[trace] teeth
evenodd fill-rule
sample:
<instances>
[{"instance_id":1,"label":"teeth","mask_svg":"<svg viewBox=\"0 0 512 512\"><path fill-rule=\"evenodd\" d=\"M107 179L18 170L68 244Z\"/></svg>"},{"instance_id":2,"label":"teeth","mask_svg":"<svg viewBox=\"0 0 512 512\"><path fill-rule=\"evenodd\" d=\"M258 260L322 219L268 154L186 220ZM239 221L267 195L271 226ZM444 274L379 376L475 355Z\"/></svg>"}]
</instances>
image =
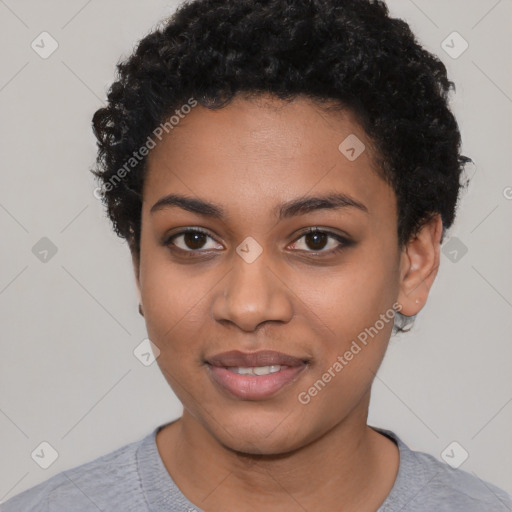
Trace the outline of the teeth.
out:
<instances>
[{"instance_id":1,"label":"teeth","mask_svg":"<svg viewBox=\"0 0 512 512\"><path fill-rule=\"evenodd\" d=\"M271 365L273 366L251 367L230 367L229 370L235 373L242 375L249 375L262 376L267 375L281 371L282 366L278 365Z\"/></svg>"},{"instance_id":2,"label":"teeth","mask_svg":"<svg viewBox=\"0 0 512 512\"><path fill-rule=\"evenodd\" d=\"M262 375L270 375L268 374L279 372L282 366L276 365L273 366L257 367L256 366L253 370L254 374L261 376Z\"/></svg>"}]
</instances>

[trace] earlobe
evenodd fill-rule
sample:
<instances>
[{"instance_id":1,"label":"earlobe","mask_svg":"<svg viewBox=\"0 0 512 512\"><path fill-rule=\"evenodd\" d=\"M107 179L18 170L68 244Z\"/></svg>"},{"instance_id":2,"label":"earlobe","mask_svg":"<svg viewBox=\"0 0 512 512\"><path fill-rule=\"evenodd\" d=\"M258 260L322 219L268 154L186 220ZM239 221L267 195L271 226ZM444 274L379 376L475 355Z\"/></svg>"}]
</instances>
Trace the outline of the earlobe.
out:
<instances>
[{"instance_id":1,"label":"earlobe","mask_svg":"<svg viewBox=\"0 0 512 512\"><path fill-rule=\"evenodd\" d=\"M402 306L401 313L406 316L414 316L422 309L426 302L438 270L440 259L440 245L443 229L441 216L437 214L428 221L424 223L418 232L407 244L402 251L400 265L400 289L397 302Z\"/></svg>"}]
</instances>

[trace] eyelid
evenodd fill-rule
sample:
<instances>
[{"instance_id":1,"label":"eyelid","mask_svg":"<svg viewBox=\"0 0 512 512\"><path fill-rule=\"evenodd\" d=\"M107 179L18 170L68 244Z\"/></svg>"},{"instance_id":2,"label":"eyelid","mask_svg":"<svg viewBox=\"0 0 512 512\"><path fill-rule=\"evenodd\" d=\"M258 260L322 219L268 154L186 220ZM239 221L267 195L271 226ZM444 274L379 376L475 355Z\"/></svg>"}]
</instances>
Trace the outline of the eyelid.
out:
<instances>
[{"instance_id":1,"label":"eyelid","mask_svg":"<svg viewBox=\"0 0 512 512\"><path fill-rule=\"evenodd\" d=\"M337 237L343 239L347 242L351 241L351 237L346 233L342 231L340 232L332 231L332 228L323 227L319 226L311 226L300 231L298 235L295 239L295 241L301 237L307 234L318 232L323 233L335 238Z\"/></svg>"},{"instance_id":2,"label":"eyelid","mask_svg":"<svg viewBox=\"0 0 512 512\"><path fill-rule=\"evenodd\" d=\"M291 250L294 252L316 255L324 255L326 256L334 254L354 244L350 236L346 234L340 234L330 230L332 228L323 228L320 226L311 226L302 230L294 239L291 243L291 245L295 244L299 240L307 234L319 232L326 235L329 238L334 238L339 244L337 247L326 250L320 250L316 251L310 250ZM187 226L176 232L164 237L162 244L165 246L174 245L173 250L178 251L189 256L196 254L209 253L221 250L215 249L206 249L188 250L175 246L171 240L187 233L200 233L205 235L221 245L214 236L211 235L208 230L199 227Z\"/></svg>"},{"instance_id":3,"label":"eyelid","mask_svg":"<svg viewBox=\"0 0 512 512\"><path fill-rule=\"evenodd\" d=\"M320 226L315 226L313 227L309 227L299 233L292 243L292 245L294 244L303 237L311 233L316 233L318 232L324 234L329 238L334 238L340 244L336 247L328 250L320 250L316 251L310 250L299 250L295 252L300 252L314 255L318 254L323 255L331 255L336 253L345 248L350 246L354 244L354 243L350 236L346 234L340 234L331 230L330 228L323 228Z\"/></svg>"},{"instance_id":4,"label":"eyelid","mask_svg":"<svg viewBox=\"0 0 512 512\"><path fill-rule=\"evenodd\" d=\"M182 235L189 233L200 233L205 235L213 240L217 243L222 245L215 237L211 235L209 231L203 228L191 226L186 227L182 228L178 231L168 235L165 235L162 241L163 246L168 246L172 244L172 240ZM187 250L176 247L177 250L188 253L193 253L208 252L204 249L192 250Z\"/></svg>"}]
</instances>

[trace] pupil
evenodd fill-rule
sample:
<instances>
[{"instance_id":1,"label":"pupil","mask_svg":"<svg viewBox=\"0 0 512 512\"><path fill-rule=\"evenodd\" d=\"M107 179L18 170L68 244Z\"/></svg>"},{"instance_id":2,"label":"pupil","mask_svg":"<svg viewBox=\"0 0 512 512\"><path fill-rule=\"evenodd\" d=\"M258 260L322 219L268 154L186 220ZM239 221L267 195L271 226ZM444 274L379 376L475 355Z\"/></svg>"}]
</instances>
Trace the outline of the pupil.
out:
<instances>
[{"instance_id":1,"label":"pupil","mask_svg":"<svg viewBox=\"0 0 512 512\"><path fill-rule=\"evenodd\" d=\"M318 232L308 233L306 236L307 243L308 242L308 246L314 250L322 249L325 245L326 239L327 238L326 234ZM195 249L200 249L204 244L204 239L206 235L199 233L193 233L189 232L184 234L185 240L186 245L190 248Z\"/></svg>"},{"instance_id":2,"label":"pupil","mask_svg":"<svg viewBox=\"0 0 512 512\"><path fill-rule=\"evenodd\" d=\"M193 249L197 249L201 248L204 243L204 239L205 235L201 233L193 233L189 232L184 234L184 238L185 242L188 247ZM199 238L199 242L198 244L198 240Z\"/></svg>"},{"instance_id":3,"label":"pupil","mask_svg":"<svg viewBox=\"0 0 512 512\"><path fill-rule=\"evenodd\" d=\"M325 245L325 243L327 236L326 234L318 232L314 232L316 233L310 233L306 235L306 240L310 239L311 238L315 238L317 242L313 241L313 247L309 247L314 250L318 250L323 248ZM322 247L315 246L315 243L318 243L318 239L320 239L320 246Z\"/></svg>"}]
</instances>

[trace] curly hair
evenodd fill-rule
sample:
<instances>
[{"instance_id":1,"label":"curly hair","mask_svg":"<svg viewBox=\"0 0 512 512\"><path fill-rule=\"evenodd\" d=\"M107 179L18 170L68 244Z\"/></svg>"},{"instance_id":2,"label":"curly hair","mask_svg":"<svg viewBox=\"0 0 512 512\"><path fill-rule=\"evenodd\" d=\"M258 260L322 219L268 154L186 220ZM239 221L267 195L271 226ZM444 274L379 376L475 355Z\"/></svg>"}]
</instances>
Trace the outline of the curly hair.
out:
<instances>
[{"instance_id":1,"label":"curly hair","mask_svg":"<svg viewBox=\"0 0 512 512\"><path fill-rule=\"evenodd\" d=\"M393 188L396 195L398 216L397 229L399 244L404 245L432 215L441 214L444 234L454 221L461 183L460 179L464 166L470 159L460 154L461 138L457 123L448 106L448 94L453 87L442 61L421 47L405 21L391 17L385 4L378 0L193 0L182 4L171 17L141 40L131 56L117 65L117 78L109 89L107 106L96 111L93 118L93 129L98 142L96 169L91 170L102 184L102 198L117 235L127 240L133 254L140 256L141 208L146 158L133 156L158 126L192 98L204 107L215 109L224 107L238 94L256 95L266 93L287 101L303 95L322 105L329 101L354 112L376 151L380 174ZM126 172L126 162L131 160L133 168Z\"/></svg>"}]
</instances>

